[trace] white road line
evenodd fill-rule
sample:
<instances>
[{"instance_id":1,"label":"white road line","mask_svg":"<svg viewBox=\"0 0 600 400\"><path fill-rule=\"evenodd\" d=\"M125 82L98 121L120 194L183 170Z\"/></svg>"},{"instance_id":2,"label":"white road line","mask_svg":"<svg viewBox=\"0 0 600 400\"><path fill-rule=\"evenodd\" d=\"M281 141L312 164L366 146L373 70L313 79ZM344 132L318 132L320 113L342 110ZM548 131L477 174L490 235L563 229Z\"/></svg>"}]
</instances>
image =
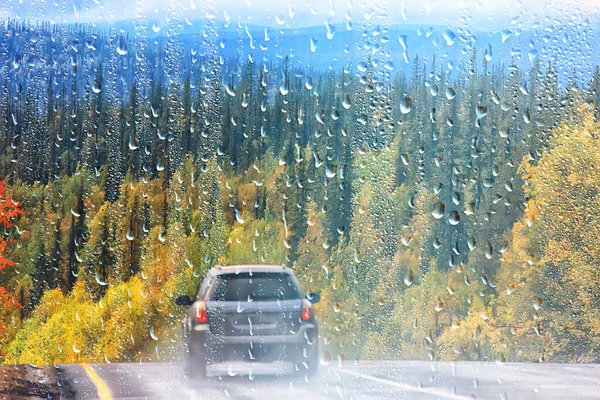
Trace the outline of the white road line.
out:
<instances>
[{"instance_id":1,"label":"white road line","mask_svg":"<svg viewBox=\"0 0 600 400\"><path fill-rule=\"evenodd\" d=\"M337 372L342 373L381 384L415 393L421 393L451 399L468 400L472 400L472 396L466 396L455 394L436 388L427 388L425 387L421 388L411 385L397 382L368 375L345 369L336 369Z\"/></svg>"}]
</instances>

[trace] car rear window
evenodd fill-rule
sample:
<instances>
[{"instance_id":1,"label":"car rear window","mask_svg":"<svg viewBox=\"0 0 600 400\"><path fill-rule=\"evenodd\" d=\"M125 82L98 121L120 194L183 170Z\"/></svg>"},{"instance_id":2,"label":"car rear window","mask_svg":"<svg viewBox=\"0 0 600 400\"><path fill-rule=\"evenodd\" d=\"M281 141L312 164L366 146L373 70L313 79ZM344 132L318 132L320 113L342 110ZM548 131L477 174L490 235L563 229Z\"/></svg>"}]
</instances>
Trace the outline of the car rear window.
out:
<instances>
[{"instance_id":1,"label":"car rear window","mask_svg":"<svg viewBox=\"0 0 600 400\"><path fill-rule=\"evenodd\" d=\"M210 300L217 301L265 301L286 300L301 299L301 294L295 281L291 275L283 273L260 272L262 273L242 273L221 275L217 276L213 290L210 296Z\"/></svg>"}]
</instances>

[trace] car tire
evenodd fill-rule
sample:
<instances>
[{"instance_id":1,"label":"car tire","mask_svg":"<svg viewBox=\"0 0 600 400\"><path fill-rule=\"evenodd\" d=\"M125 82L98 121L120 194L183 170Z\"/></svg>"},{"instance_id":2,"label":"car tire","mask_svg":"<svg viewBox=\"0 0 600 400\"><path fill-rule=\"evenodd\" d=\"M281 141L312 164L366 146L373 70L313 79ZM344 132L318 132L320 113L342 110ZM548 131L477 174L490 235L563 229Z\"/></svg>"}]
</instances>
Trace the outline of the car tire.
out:
<instances>
[{"instance_id":1,"label":"car tire","mask_svg":"<svg viewBox=\"0 0 600 400\"><path fill-rule=\"evenodd\" d=\"M190 344L190 338L184 326L183 344L184 356L184 371L185 377L189 380L202 380L206 379L206 370L207 362L205 356L192 351Z\"/></svg>"},{"instance_id":2,"label":"car tire","mask_svg":"<svg viewBox=\"0 0 600 400\"><path fill-rule=\"evenodd\" d=\"M308 368L306 372L307 376L312 376L316 375L318 371L319 361L319 357L318 346L314 345L311 349L309 353L308 360Z\"/></svg>"},{"instance_id":3,"label":"car tire","mask_svg":"<svg viewBox=\"0 0 600 400\"><path fill-rule=\"evenodd\" d=\"M313 345L309 350L307 358L301 360L294 365L294 370L297 375L306 376L310 377L315 375L318 371L319 359L318 347Z\"/></svg>"},{"instance_id":4,"label":"car tire","mask_svg":"<svg viewBox=\"0 0 600 400\"><path fill-rule=\"evenodd\" d=\"M184 369L187 380L205 380L207 377L206 369L207 371L207 365L206 358L203 356L195 354L186 354L184 361Z\"/></svg>"}]
</instances>

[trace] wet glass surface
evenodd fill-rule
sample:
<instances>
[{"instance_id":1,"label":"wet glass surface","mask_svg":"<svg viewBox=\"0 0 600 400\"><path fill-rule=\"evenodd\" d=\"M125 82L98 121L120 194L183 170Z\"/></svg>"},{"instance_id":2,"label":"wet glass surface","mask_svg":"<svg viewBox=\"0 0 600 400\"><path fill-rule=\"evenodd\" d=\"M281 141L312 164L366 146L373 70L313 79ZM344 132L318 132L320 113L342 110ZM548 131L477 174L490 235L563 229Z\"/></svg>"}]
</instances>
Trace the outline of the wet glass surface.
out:
<instances>
[{"instance_id":1,"label":"wet glass surface","mask_svg":"<svg viewBox=\"0 0 600 400\"><path fill-rule=\"evenodd\" d=\"M598 243L600 183L600 4L595 0L507 0L365 1L179 0L0 0L0 394L0 398L34 397L93 398L167 397L178 398L594 398L598 389L596 365L600 360L600 247ZM217 275L218 266L229 266L229 274Z\"/></svg>"}]
</instances>

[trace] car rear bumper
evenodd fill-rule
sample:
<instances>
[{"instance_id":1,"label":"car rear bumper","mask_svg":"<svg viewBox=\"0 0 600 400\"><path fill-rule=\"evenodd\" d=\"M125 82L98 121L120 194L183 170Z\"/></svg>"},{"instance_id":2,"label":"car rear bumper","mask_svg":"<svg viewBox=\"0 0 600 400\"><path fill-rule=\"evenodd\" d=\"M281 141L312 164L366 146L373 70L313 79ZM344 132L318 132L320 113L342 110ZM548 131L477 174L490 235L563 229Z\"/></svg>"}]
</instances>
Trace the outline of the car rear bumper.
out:
<instances>
[{"instance_id":1,"label":"car rear bumper","mask_svg":"<svg viewBox=\"0 0 600 400\"><path fill-rule=\"evenodd\" d=\"M301 345L308 344L306 338L302 337L296 337L296 335L284 335L278 336L272 335L274 336L268 336L248 337L244 336L224 337L218 337L206 340L208 343L229 345L238 344L292 344Z\"/></svg>"},{"instance_id":2,"label":"car rear bumper","mask_svg":"<svg viewBox=\"0 0 600 400\"><path fill-rule=\"evenodd\" d=\"M232 336L216 335L211 333L207 325L196 325L192 332L192 341L196 343L203 343L209 346L212 344L218 344L222 345L233 344L289 344L309 345L315 340L318 333L316 324L308 323L302 325L296 334L282 335L262 335L240 336Z\"/></svg>"},{"instance_id":3,"label":"car rear bumper","mask_svg":"<svg viewBox=\"0 0 600 400\"><path fill-rule=\"evenodd\" d=\"M298 332L288 335L223 336L211 333L206 325L198 325L191 331L191 347L193 353L201 353L205 355L209 363L221 362L230 360L249 361L263 361L267 362L278 361L299 361L306 357L308 353L316 349L318 338L318 329L316 324L306 323L301 326Z\"/></svg>"}]
</instances>

